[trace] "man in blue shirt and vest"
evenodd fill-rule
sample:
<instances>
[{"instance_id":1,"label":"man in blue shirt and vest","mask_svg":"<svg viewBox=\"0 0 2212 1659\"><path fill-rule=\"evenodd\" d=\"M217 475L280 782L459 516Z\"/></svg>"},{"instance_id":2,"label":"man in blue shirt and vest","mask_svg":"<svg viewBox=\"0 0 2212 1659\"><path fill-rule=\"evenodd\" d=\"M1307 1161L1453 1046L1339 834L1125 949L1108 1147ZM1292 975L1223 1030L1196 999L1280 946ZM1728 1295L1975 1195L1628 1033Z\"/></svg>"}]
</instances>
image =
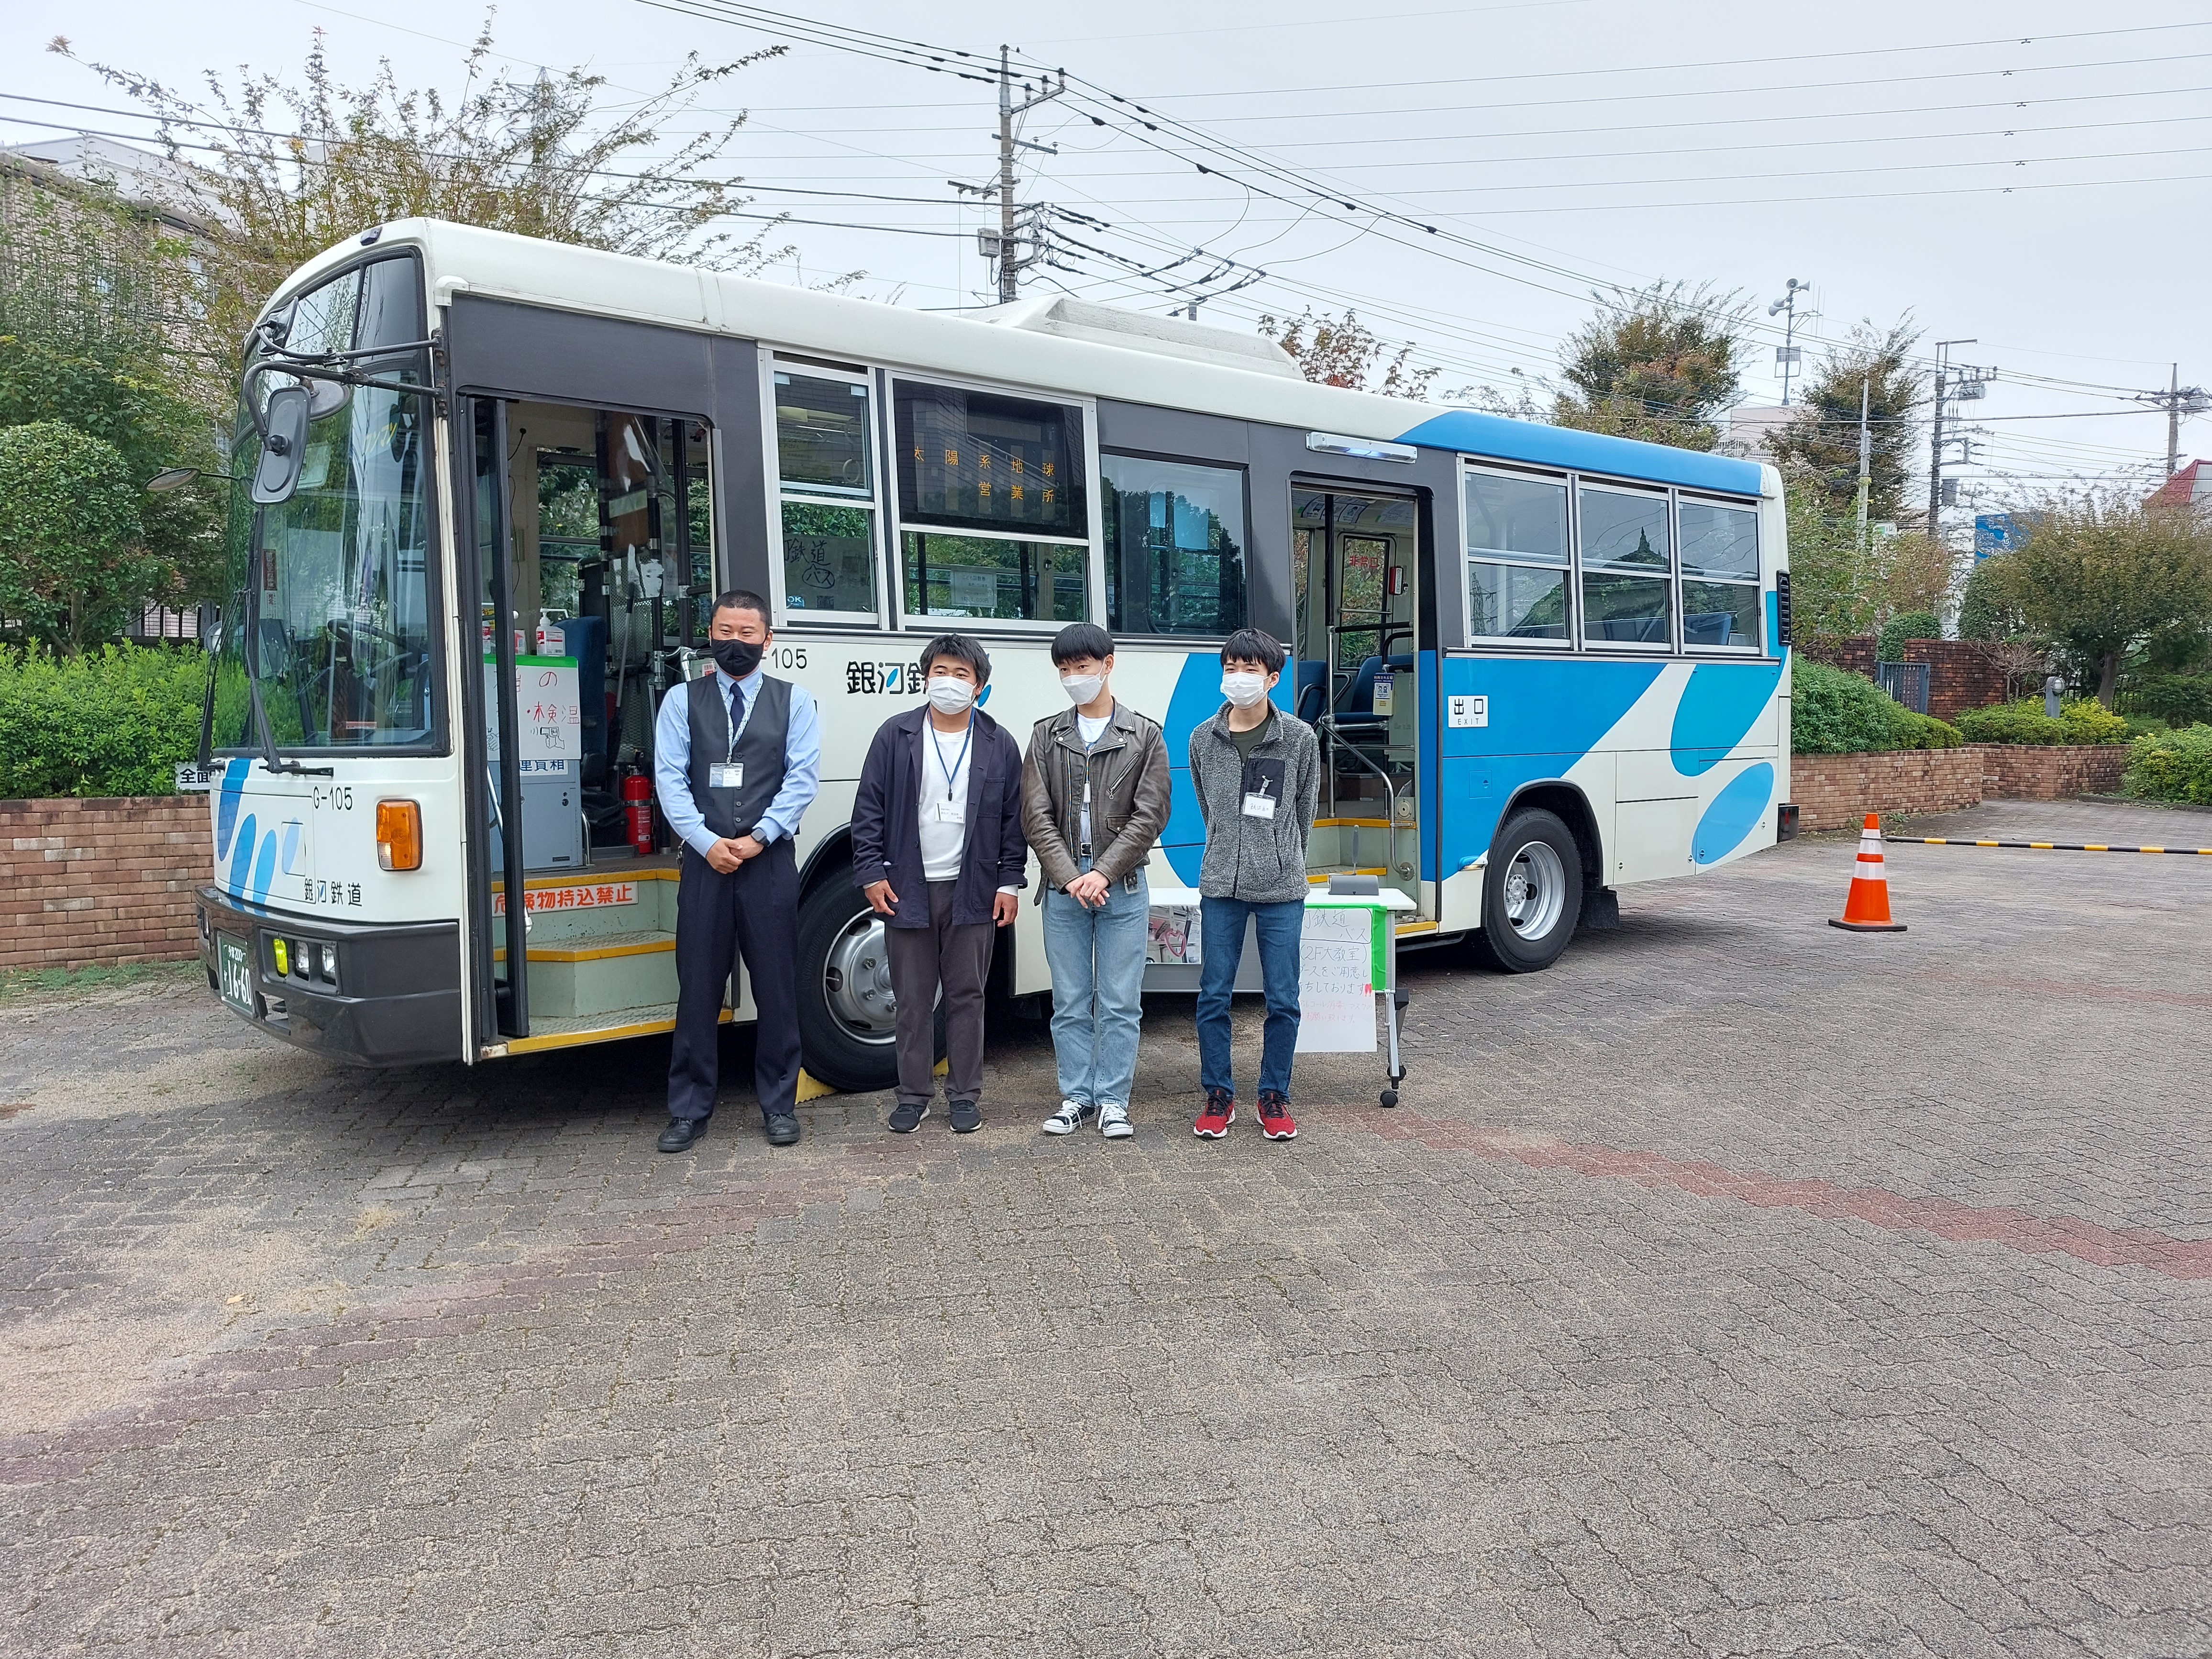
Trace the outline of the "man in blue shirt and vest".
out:
<instances>
[{"instance_id":1,"label":"man in blue shirt and vest","mask_svg":"<svg viewBox=\"0 0 2212 1659\"><path fill-rule=\"evenodd\" d=\"M719 1035L725 988L742 956L756 1008L756 1085L769 1144L788 1146L801 1139L794 1106L801 1058L797 1005L797 869L793 845L802 815L818 791L819 710L808 690L762 672L763 654L772 640L767 602L753 592L733 589L717 597L708 629L715 672L672 688L663 700L656 726L655 776L662 811L682 842L675 945L679 989L669 1079L670 1123L657 1142L661 1152L684 1152L702 1134L717 1097Z\"/></svg>"}]
</instances>

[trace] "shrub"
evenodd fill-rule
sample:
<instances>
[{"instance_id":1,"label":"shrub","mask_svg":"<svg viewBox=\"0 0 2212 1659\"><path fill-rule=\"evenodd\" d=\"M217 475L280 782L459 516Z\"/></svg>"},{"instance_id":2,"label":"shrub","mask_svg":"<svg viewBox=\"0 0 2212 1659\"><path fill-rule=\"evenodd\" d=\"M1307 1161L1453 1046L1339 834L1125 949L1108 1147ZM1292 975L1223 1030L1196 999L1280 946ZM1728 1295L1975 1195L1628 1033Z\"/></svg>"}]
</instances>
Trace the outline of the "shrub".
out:
<instances>
[{"instance_id":1,"label":"shrub","mask_svg":"<svg viewBox=\"0 0 2212 1659\"><path fill-rule=\"evenodd\" d=\"M1902 661L1905 641L1910 640L1937 639L1941 636L1941 621L1932 611L1917 611L1900 614L1882 627L1878 638L1878 659L1886 662Z\"/></svg>"},{"instance_id":2,"label":"shrub","mask_svg":"<svg viewBox=\"0 0 2212 1659\"><path fill-rule=\"evenodd\" d=\"M2122 780L2122 793L2135 798L2212 804L2212 725L2199 723L2179 730L2148 733L2130 743L2128 765Z\"/></svg>"},{"instance_id":3,"label":"shrub","mask_svg":"<svg viewBox=\"0 0 2212 1659\"><path fill-rule=\"evenodd\" d=\"M1962 713L1957 725L1969 740L1980 743L2037 745L2118 744L2129 739L2127 719L2105 708L2094 697L2064 701L2060 717L2053 720L2044 713L2042 699L2032 697Z\"/></svg>"},{"instance_id":4,"label":"shrub","mask_svg":"<svg viewBox=\"0 0 2212 1659\"><path fill-rule=\"evenodd\" d=\"M175 763L197 758L207 672L205 657L197 647L164 648L111 646L74 658L60 658L36 650L0 648L0 799L173 794Z\"/></svg>"},{"instance_id":5,"label":"shrub","mask_svg":"<svg viewBox=\"0 0 2212 1659\"><path fill-rule=\"evenodd\" d=\"M2212 721L2212 672L2179 672L2147 677L2127 700L2136 710L2160 718L2170 726L2180 727Z\"/></svg>"},{"instance_id":6,"label":"shrub","mask_svg":"<svg viewBox=\"0 0 2212 1659\"><path fill-rule=\"evenodd\" d=\"M1844 753L1913 748L1948 748L1960 746L1966 739L1957 729L1942 721L1905 708L1863 676L1799 657L1792 664L1792 748L1798 753Z\"/></svg>"}]
</instances>

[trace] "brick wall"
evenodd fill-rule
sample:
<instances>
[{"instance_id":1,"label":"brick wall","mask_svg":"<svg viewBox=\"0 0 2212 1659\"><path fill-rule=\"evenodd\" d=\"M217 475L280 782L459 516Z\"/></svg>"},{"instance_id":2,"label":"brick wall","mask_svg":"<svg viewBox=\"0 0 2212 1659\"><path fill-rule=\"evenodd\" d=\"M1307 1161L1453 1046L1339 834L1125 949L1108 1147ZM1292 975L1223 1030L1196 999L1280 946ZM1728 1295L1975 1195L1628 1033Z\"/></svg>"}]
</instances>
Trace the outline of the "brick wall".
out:
<instances>
[{"instance_id":1,"label":"brick wall","mask_svg":"<svg viewBox=\"0 0 2212 1659\"><path fill-rule=\"evenodd\" d=\"M1967 709L1990 706L2005 700L2004 674L1990 663L1976 642L1951 640L1918 640L1903 641L1903 660L1911 663L1925 662L1930 664L1929 714L1948 721ZM1846 671L1875 679L1878 643L1875 636L1855 636L1826 642L1806 654Z\"/></svg>"},{"instance_id":2,"label":"brick wall","mask_svg":"<svg viewBox=\"0 0 2212 1659\"><path fill-rule=\"evenodd\" d=\"M1986 797L2021 799L2059 799L2087 793L2116 793L2126 764L2128 744L2097 745L1974 745L1985 757Z\"/></svg>"},{"instance_id":3,"label":"brick wall","mask_svg":"<svg viewBox=\"0 0 2212 1659\"><path fill-rule=\"evenodd\" d=\"M1902 750L1834 755L1801 754L1791 757L1791 790L1800 811L1801 828L1808 831L1856 826L1866 812L1922 813L1953 811L1979 803L1984 797L1984 771L1978 744L1951 750Z\"/></svg>"},{"instance_id":4,"label":"brick wall","mask_svg":"<svg viewBox=\"0 0 2212 1659\"><path fill-rule=\"evenodd\" d=\"M2127 757L2125 744L2068 746L1969 744L1955 750L1893 751L1839 755L1794 755L1791 759L1792 793L1801 810L1801 828L1809 830L1855 827L1867 812L1911 814L1956 811L1988 799L2052 799L2116 790Z\"/></svg>"},{"instance_id":5,"label":"brick wall","mask_svg":"<svg viewBox=\"0 0 2212 1659\"><path fill-rule=\"evenodd\" d=\"M1903 659L1907 662L1926 662L1930 664L1929 714L1948 721L1967 709L1987 707L2004 701L2005 680L2002 672L1992 664L1975 642L1948 640L1905 641Z\"/></svg>"},{"instance_id":6,"label":"brick wall","mask_svg":"<svg viewBox=\"0 0 2212 1659\"><path fill-rule=\"evenodd\" d=\"M198 954L192 890L210 877L211 854L209 797L198 794L172 797L0 801L0 860L5 860L6 885L0 891L0 968L75 967L185 959Z\"/></svg>"}]
</instances>

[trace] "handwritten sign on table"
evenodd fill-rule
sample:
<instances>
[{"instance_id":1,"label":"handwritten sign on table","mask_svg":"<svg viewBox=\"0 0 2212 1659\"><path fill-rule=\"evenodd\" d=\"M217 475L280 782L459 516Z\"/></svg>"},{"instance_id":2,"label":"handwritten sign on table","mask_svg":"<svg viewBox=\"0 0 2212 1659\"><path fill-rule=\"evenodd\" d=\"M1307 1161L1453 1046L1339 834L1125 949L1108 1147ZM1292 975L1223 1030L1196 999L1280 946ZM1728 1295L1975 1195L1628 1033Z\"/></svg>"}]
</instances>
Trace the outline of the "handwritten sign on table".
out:
<instances>
[{"instance_id":1,"label":"handwritten sign on table","mask_svg":"<svg viewBox=\"0 0 2212 1659\"><path fill-rule=\"evenodd\" d=\"M1313 908L1304 915L1301 952L1300 1022L1295 1049L1302 1053L1373 1053L1378 1046L1373 940L1374 911L1363 908Z\"/></svg>"},{"instance_id":2,"label":"handwritten sign on table","mask_svg":"<svg viewBox=\"0 0 2212 1659\"><path fill-rule=\"evenodd\" d=\"M532 761L572 761L580 757L580 706L578 666L574 659L517 657L514 676L519 754L526 767ZM489 659L484 665L489 751L495 763L499 757L495 665Z\"/></svg>"}]
</instances>

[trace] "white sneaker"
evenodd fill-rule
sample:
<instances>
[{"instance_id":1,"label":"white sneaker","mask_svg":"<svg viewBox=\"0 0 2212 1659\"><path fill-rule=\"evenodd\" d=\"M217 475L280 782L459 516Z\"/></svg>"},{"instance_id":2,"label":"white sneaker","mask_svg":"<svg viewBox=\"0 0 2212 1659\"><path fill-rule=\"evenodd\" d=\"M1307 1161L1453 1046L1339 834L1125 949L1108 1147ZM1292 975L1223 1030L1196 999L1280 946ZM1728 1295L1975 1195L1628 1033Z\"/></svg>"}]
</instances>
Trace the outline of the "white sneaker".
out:
<instances>
[{"instance_id":1,"label":"white sneaker","mask_svg":"<svg viewBox=\"0 0 2212 1659\"><path fill-rule=\"evenodd\" d=\"M1133 1133L1133 1127L1129 1121L1126 1108L1121 1103L1109 1102L1102 1104L1097 1109L1102 1135L1107 1139L1130 1138Z\"/></svg>"},{"instance_id":2,"label":"white sneaker","mask_svg":"<svg viewBox=\"0 0 2212 1659\"><path fill-rule=\"evenodd\" d=\"M1073 1133L1097 1114L1098 1109L1095 1105L1063 1099L1058 1111L1046 1121L1042 1127L1044 1133L1054 1135L1064 1135Z\"/></svg>"}]
</instances>

